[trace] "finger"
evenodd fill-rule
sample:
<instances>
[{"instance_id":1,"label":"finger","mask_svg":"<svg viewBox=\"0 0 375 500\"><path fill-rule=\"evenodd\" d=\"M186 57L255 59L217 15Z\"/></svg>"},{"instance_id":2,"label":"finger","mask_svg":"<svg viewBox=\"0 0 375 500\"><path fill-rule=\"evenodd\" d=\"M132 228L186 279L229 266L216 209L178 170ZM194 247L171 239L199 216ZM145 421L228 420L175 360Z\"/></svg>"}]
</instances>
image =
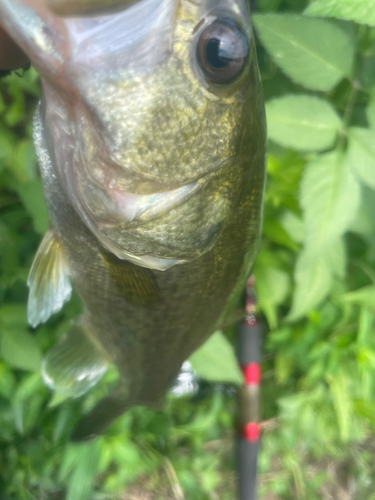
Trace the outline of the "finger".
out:
<instances>
[{"instance_id":1,"label":"finger","mask_svg":"<svg viewBox=\"0 0 375 500\"><path fill-rule=\"evenodd\" d=\"M18 46L0 25L0 70L14 70L24 66L28 63L28 58L26 55Z\"/></svg>"},{"instance_id":2,"label":"finger","mask_svg":"<svg viewBox=\"0 0 375 500\"><path fill-rule=\"evenodd\" d=\"M65 16L71 16L88 15L102 13L108 13L122 10L137 2L138 0L47 0L47 4L51 11L58 15Z\"/></svg>"}]
</instances>

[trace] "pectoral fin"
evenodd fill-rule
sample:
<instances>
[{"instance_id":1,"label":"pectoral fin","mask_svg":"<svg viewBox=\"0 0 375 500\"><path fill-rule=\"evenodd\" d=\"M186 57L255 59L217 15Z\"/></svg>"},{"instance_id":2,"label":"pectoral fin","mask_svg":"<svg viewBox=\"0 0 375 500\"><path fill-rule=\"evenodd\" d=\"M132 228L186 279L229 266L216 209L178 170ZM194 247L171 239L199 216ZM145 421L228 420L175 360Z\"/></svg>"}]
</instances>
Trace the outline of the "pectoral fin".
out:
<instances>
[{"instance_id":1,"label":"pectoral fin","mask_svg":"<svg viewBox=\"0 0 375 500\"><path fill-rule=\"evenodd\" d=\"M108 362L104 354L88 336L85 332L86 326L82 321L71 329L65 337L64 337L48 351L42 362L42 373L45 384L58 393L68 397L78 397L86 392L97 383L104 374L108 366Z\"/></svg>"},{"instance_id":2,"label":"pectoral fin","mask_svg":"<svg viewBox=\"0 0 375 500\"><path fill-rule=\"evenodd\" d=\"M28 321L31 326L35 327L39 324L45 322L54 313L60 310L65 302L70 299L72 289L68 272L68 268L65 261L61 244L53 230L49 228L39 247L29 274L27 282L29 287L28 310Z\"/></svg>"}]
</instances>

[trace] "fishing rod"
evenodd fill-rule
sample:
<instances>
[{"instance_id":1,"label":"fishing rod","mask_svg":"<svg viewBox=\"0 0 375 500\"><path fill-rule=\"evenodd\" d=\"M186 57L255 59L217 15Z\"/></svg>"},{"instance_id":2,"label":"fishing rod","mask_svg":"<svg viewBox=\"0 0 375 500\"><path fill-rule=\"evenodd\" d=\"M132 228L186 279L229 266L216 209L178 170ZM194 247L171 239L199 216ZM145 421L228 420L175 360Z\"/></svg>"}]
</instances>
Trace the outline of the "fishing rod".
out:
<instances>
[{"instance_id":1,"label":"fishing rod","mask_svg":"<svg viewBox=\"0 0 375 500\"><path fill-rule=\"evenodd\" d=\"M263 330L261 323L259 323L255 313L256 303L254 288L254 277L250 276L246 286L246 303L245 308L246 314L245 319L237 323L237 357L244 376L244 384L239 391L239 414L237 428L238 432L237 443L238 494L239 500L256 500L256 488L257 466L260 435L259 415L260 401L260 390L259 390L261 375L260 365L262 336Z\"/></svg>"},{"instance_id":2,"label":"fishing rod","mask_svg":"<svg viewBox=\"0 0 375 500\"><path fill-rule=\"evenodd\" d=\"M238 500L256 500L257 492L257 469L260 440L260 390L261 372L260 365L262 348L263 326L258 320L256 314L256 298L254 288L254 274L247 281L245 293L245 318L237 323L237 359L244 376L244 384L239 391L239 413L237 427L237 448ZM250 10L252 14L256 11L257 0L250 0Z\"/></svg>"}]
</instances>

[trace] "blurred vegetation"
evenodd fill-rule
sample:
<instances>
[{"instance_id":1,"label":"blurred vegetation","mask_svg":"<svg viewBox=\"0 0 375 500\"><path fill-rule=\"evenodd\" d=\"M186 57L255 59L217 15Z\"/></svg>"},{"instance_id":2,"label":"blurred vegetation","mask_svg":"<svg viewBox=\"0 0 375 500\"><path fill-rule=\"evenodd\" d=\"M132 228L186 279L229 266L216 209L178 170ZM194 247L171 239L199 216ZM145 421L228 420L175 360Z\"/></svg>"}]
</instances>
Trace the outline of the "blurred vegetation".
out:
<instances>
[{"instance_id":1,"label":"blurred vegetation","mask_svg":"<svg viewBox=\"0 0 375 500\"><path fill-rule=\"evenodd\" d=\"M269 132L269 151L263 239L255 270L259 308L270 328L264 346L262 394L263 442L260 463L260 499L374 499L375 353L375 49L375 17L372 0L259 0L254 22L259 44L259 61L264 85ZM41 356L55 343L80 308L76 298L46 324L32 331L26 324L27 276L35 251L48 223L31 136L31 119L40 92L37 74L30 70L22 79L14 74L0 83L0 499L77 500L184 498L198 500L233 499L235 479L232 447L236 400L233 385L238 379L229 342L218 336L192 358L195 369L208 379L228 381L215 389L204 383L199 395L191 400L169 397L161 411L135 408L119 419L103 436L91 444L70 445L69 434L80 413L91 408L117 376L114 369L82 399L59 401L44 386L39 373ZM229 341L233 338L231 328L224 333Z\"/></svg>"}]
</instances>

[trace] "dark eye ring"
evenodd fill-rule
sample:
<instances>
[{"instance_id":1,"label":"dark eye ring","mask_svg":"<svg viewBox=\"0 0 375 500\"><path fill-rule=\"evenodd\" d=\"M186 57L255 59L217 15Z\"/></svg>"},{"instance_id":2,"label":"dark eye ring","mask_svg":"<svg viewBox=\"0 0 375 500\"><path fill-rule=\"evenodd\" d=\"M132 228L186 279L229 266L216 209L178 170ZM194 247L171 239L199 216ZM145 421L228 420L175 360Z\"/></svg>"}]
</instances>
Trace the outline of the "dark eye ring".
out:
<instances>
[{"instance_id":1,"label":"dark eye ring","mask_svg":"<svg viewBox=\"0 0 375 500\"><path fill-rule=\"evenodd\" d=\"M197 45L197 61L207 81L212 83L221 85L231 83L240 76L248 58L249 49L247 37L239 27L232 21L228 19L217 19L204 29L199 38Z\"/></svg>"}]
</instances>

